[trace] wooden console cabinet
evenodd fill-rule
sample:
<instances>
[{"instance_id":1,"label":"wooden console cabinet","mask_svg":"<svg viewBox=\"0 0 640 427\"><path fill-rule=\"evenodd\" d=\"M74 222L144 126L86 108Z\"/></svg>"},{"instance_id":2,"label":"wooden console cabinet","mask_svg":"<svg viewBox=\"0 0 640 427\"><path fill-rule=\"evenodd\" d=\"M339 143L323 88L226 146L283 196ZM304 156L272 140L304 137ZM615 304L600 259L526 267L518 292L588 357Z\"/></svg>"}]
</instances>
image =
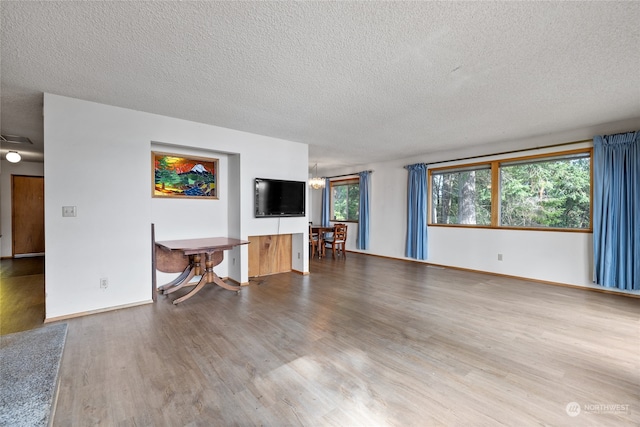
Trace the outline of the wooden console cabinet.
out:
<instances>
[{"instance_id":1,"label":"wooden console cabinet","mask_svg":"<svg viewBox=\"0 0 640 427\"><path fill-rule=\"evenodd\" d=\"M248 273L249 277L263 276L273 274L292 271L292 234L276 235L250 236L248 238L250 243L248 247L249 253L249 260Z\"/></svg>"}]
</instances>

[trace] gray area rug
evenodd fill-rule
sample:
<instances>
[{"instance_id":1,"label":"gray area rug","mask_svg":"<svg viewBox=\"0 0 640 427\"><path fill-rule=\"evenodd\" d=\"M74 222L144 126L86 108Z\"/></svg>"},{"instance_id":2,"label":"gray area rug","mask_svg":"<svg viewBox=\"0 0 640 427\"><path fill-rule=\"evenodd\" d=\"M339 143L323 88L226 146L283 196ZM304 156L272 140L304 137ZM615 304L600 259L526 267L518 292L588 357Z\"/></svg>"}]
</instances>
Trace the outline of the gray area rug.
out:
<instances>
[{"instance_id":1,"label":"gray area rug","mask_svg":"<svg viewBox=\"0 0 640 427\"><path fill-rule=\"evenodd\" d=\"M0 336L0 426L44 426L48 425L57 384L58 373L67 331L67 323L46 326L33 330Z\"/></svg>"}]
</instances>

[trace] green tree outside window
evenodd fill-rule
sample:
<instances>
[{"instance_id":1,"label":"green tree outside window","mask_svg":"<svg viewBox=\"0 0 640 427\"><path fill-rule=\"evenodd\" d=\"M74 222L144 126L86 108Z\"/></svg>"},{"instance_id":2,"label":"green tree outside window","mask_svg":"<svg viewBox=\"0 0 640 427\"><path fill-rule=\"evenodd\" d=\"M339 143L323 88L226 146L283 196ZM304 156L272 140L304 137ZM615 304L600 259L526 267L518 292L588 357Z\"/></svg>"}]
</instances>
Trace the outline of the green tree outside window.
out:
<instances>
[{"instance_id":1,"label":"green tree outside window","mask_svg":"<svg viewBox=\"0 0 640 427\"><path fill-rule=\"evenodd\" d=\"M333 181L331 184L332 210L332 221L352 221L357 222L359 215L359 179L348 179L350 180Z\"/></svg>"},{"instance_id":2,"label":"green tree outside window","mask_svg":"<svg viewBox=\"0 0 640 427\"><path fill-rule=\"evenodd\" d=\"M430 224L457 225L457 224L502 227L570 229L589 229L591 217L591 181L590 152L583 150L544 157L517 159L453 168L434 169L431 174ZM492 201L499 205L493 206Z\"/></svg>"}]
</instances>

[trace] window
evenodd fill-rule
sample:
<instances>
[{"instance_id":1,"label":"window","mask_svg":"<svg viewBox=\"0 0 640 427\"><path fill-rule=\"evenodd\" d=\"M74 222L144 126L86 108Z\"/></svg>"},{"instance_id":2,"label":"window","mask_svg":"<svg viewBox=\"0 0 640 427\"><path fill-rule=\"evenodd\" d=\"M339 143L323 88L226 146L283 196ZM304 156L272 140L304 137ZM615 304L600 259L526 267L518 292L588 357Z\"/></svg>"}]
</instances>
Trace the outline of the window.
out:
<instances>
[{"instance_id":1,"label":"window","mask_svg":"<svg viewBox=\"0 0 640 427\"><path fill-rule=\"evenodd\" d=\"M437 224L458 224L491 225L491 168L490 164L461 169L447 170L433 173L431 181L432 223Z\"/></svg>"},{"instance_id":2,"label":"window","mask_svg":"<svg viewBox=\"0 0 640 427\"><path fill-rule=\"evenodd\" d=\"M588 229L590 225L590 159L588 153L573 157L565 157L548 159L532 162L524 162L502 163L500 169L500 224L504 226L523 227L542 227Z\"/></svg>"},{"instance_id":3,"label":"window","mask_svg":"<svg viewBox=\"0 0 640 427\"><path fill-rule=\"evenodd\" d=\"M430 198L430 212L429 223L433 225L463 225L492 227L591 230L591 149L584 149L548 155L493 161L485 163L429 170Z\"/></svg>"},{"instance_id":4,"label":"window","mask_svg":"<svg viewBox=\"0 0 640 427\"><path fill-rule=\"evenodd\" d=\"M331 221L346 221L357 222L359 214L359 178L331 181L331 205L332 209L331 216Z\"/></svg>"}]
</instances>

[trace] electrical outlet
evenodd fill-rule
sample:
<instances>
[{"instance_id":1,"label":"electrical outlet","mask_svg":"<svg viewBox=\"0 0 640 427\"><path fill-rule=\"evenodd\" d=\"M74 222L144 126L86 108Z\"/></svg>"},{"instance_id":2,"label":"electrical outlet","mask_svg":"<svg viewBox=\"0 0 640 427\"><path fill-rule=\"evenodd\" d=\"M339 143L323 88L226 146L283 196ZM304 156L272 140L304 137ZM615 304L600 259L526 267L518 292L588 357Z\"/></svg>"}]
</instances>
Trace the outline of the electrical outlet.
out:
<instances>
[{"instance_id":1,"label":"electrical outlet","mask_svg":"<svg viewBox=\"0 0 640 427\"><path fill-rule=\"evenodd\" d=\"M76 206L63 206L62 209L62 216L65 217L76 217L77 215L77 211Z\"/></svg>"},{"instance_id":2,"label":"electrical outlet","mask_svg":"<svg viewBox=\"0 0 640 427\"><path fill-rule=\"evenodd\" d=\"M236 261L236 260L234 257L232 260L232 264L235 265Z\"/></svg>"},{"instance_id":3,"label":"electrical outlet","mask_svg":"<svg viewBox=\"0 0 640 427\"><path fill-rule=\"evenodd\" d=\"M299 260L301 257L301 253L299 252L297 254Z\"/></svg>"},{"instance_id":4,"label":"electrical outlet","mask_svg":"<svg viewBox=\"0 0 640 427\"><path fill-rule=\"evenodd\" d=\"M100 279L100 288L105 289L108 287L108 278L104 277Z\"/></svg>"},{"instance_id":5,"label":"electrical outlet","mask_svg":"<svg viewBox=\"0 0 640 427\"><path fill-rule=\"evenodd\" d=\"M497 257L498 257L498 261L502 261L503 259L503 254L499 253Z\"/></svg>"}]
</instances>

